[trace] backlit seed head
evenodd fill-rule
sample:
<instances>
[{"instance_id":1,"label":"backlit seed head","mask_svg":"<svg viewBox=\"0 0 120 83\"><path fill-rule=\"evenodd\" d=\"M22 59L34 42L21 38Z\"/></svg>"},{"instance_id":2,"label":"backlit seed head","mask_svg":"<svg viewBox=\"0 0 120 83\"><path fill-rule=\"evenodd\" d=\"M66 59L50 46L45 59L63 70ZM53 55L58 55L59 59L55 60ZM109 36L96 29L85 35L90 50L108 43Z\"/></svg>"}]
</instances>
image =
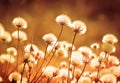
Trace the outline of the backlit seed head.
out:
<instances>
[{"instance_id":1,"label":"backlit seed head","mask_svg":"<svg viewBox=\"0 0 120 83\"><path fill-rule=\"evenodd\" d=\"M52 33L47 33L49 34L45 34L42 39L49 45L54 45L57 40L56 36Z\"/></svg>"},{"instance_id":2,"label":"backlit seed head","mask_svg":"<svg viewBox=\"0 0 120 83\"><path fill-rule=\"evenodd\" d=\"M118 42L118 40L116 36L112 34L106 34L105 36L104 34L102 41L103 43L107 43L114 44Z\"/></svg>"},{"instance_id":3,"label":"backlit seed head","mask_svg":"<svg viewBox=\"0 0 120 83\"><path fill-rule=\"evenodd\" d=\"M17 51L16 48L12 47L8 47L10 48L7 48L7 52L8 54L16 56L17 55Z\"/></svg>"},{"instance_id":4,"label":"backlit seed head","mask_svg":"<svg viewBox=\"0 0 120 83\"><path fill-rule=\"evenodd\" d=\"M0 36L0 40L4 41L5 42L11 42L12 40L11 34L9 32L5 31L3 34L3 35Z\"/></svg>"},{"instance_id":5,"label":"backlit seed head","mask_svg":"<svg viewBox=\"0 0 120 83\"><path fill-rule=\"evenodd\" d=\"M17 17L13 19L12 24L16 27L22 29L22 28L25 29L27 28L27 22L25 21L26 20L20 17Z\"/></svg>"},{"instance_id":6,"label":"backlit seed head","mask_svg":"<svg viewBox=\"0 0 120 83\"><path fill-rule=\"evenodd\" d=\"M0 22L0 37L4 34L5 30L2 24Z\"/></svg>"},{"instance_id":7,"label":"backlit seed head","mask_svg":"<svg viewBox=\"0 0 120 83\"><path fill-rule=\"evenodd\" d=\"M57 16L55 20L55 21L61 25L69 26L71 23L71 19L66 15L62 14L62 15Z\"/></svg>"},{"instance_id":8,"label":"backlit seed head","mask_svg":"<svg viewBox=\"0 0 120 83\"><path fill-rule=\"evenodd\" d=\"M11 83L13 80L17 82L19 79L20 81L21 75L17 72L12 72L9 76L8 78Z\"/></svg>"},{"instance_id":9,"label":"backlit seed head","mask_svg":"<svg viewBox=\"0 0 120 83\"><path fill-rule=\"evenodd\" d=\"M23 41L27 40L27 34L24 32L19 30L20 31L18 32L19 31L17 30L13 32L12 35L13 39L20 40L18 41ZM18 37L18 33L19 33L19 35Z\"/></svg>"},{"instance_id":10,"label":"backlit seed head","mask_svg":"<svg viewBox=\"0 0 120 83\"><path fill-rule=\"evenodd\" d=\"M108 43L103 43L102 46L102 50L105 52L110 53L114 53L116 51L116 47L112 44Z\"/></svg>"},{"instance_id":11,"label":"backlit seed head","mask_svg":"<svg viewBox=\"0 0 120 83\"><path fill-rule=\"evenodd\" d=\"M73 22L70 26L75 33L81 34L85 34L87 30L87 27L84 22L76 20L76 21Z\"/></svg>"}]
</instances>

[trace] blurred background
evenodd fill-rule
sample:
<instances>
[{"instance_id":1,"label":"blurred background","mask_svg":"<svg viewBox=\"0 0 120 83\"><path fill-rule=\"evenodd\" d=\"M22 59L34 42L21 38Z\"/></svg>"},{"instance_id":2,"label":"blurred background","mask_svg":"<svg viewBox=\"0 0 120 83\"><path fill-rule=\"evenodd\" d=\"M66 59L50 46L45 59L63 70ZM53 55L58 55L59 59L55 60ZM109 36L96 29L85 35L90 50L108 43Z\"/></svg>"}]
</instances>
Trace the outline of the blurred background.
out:
<instances>
[{"instance_id":1,"label":"blurred background","mask_svg":"<svg viewBox=\"0 0 120 83\"><path fill-rule=\"evenodd\" d=\"M60 26L55 22L56 15L57 16L61 14L65 14L68 15L71 19L72 21L77 20L81 20L86 23L88 29L86 34L81 36L77 36L75 43L75 45L77 48L83 45L87 45L88 46L93 43L96 42L101 43L102 38L104 34L110 33L114 34L119 40L120 38L120 0L0 0L0 21L4 26L6 30L12 33L12 32L17 29L12 25L11 21L14 20L12 19L19 16L24 18L28 23L28 28L25 30L24 30L28 35L28 41L31 41L31 37L33 37L34 43L38 45L40 49L44 49L45 44L44 43L42 39L42 36L47 33L54 33L57 37L60 30ZM65 27L61 38L59 39L61 40L65 40L69 42L73 41L72 40L73 34L71 29L67 27ZM115 46L117 46L117 52L116 52L119 57L120 53L120 43L119 43Z\"/></svg>"}]
</instances>

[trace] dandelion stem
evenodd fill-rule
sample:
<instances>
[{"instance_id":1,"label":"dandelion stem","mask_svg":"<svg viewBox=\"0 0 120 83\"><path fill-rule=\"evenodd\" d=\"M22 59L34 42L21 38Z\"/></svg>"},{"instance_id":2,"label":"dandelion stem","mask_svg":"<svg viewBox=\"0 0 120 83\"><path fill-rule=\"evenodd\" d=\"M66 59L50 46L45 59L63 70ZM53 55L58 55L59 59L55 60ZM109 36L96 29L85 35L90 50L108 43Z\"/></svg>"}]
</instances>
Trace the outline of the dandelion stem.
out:
<instances>
[{"instance_id":1,"label":"dandelion stem","mask_svg":"<svg viewBox=\"0 0 120 83\"><path fill-rule=\"evenodd\" d=\"M36 73L33 79L32 78L32 83L33 81L36 77L38 74L38 73L41 69L46 59L46 55L48 46L48 43L45 49L44 59L43 60L39 68L38 67L38 71L36 71Z\"/></svg>"},{"instance_id":2,"label":"dandelion stem","mask_svg":"<svg viewBox=\"0 0 120 83\"><path fill-rule=\"evenodd\" d=\"M41 77L44 72L51 61L54 56L54 55L56 51L56 49L53 54L50 58L50 59L46 65L44 70L42 71L40 75L36 81L36 82L39 81L39 77L41 80Z\"/></svg>"},{"instance_id":3,"label":"dandelion stem","mask_svg":"<svg viewBox=\"0 0 120 83\"><path fill-rule=\"evenodd\" d=\"M99 80L99 75L101 64L101 61L99 61L100 64L99 64L97 73L97 77L96 82L100 81Z\"/></svg>"},{"instance_id":4,"label":"dandelion stem","mask_svg":"<svg viewBox=\"0 0 120 83\"><path fill-rule=\"evenodd\" d=\"M26 62L24 62L23 71L22 69L21 76L20 83L22 83L22 80L24 71L26 64Z\"/></svg>"},{"instance_id":5,"label":"dandelion stem","mask_svg":"<svg viewBox=\"0 0 120 83\"><path fill-rule=\"evenodd\" d=\"M87 64L87 62L85 62L84 68L83 68L79 78L80 79L82 75L83 74Z\"/></svg>"},{"instance_id":6,"label":"dandelion stem","mask_svg":"<svg viewBox=\"0 0 120 83\"><path fill-rule=\"evenodd\" d=\"M73 37L71 50L70 51L70 56L69 61L68 74L67 83L69 83L70 71L69 72L71 61L72 51L75 40L77 33L75 32Z\"/></svg>"}]
</instances>

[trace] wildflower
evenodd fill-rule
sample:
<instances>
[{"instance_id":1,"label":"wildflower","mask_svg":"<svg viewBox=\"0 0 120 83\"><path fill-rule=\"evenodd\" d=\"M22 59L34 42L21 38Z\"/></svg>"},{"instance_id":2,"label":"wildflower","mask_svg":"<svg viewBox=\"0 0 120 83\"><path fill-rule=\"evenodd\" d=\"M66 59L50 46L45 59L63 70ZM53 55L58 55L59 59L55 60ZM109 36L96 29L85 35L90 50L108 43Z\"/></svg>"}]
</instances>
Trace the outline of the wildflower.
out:
<instances>
[{"instance_id":1,"label":"wildflower","mask_svg":"<svg viewBox=\"0 0 120 83\"><path fill-rule=\"evenodd\" d=\"M84 65L83 64L82 60L83 56L81 53L82 52L77 51L73 51L72 54L71 59L71 63L76 66Z\"/></svg>"},{"instance_id":2,"label":"wildflower","mask_svg":"<svg viewBox=\"0 0 120 83\"><path fill-rule=\"evenodd\" d=\"M92 82L90 78L91 77L84 77L82 76L78 81L78 83L91 83Z\"/></svg>"},{"instance_id":3,"label":"wildflower","mask_svg":"<svg viewBox=\"0 0 120 83\"><path fill-rule=\"evenodd\" d=\"M0 37L3 36L3 35L5 31L5 30L2 24L0 22Z\"/></svg>"},{"instance_id":4,"label":"wildflower","mask_svg":"<svg viewBox=\"0 0 120 83\"><path fill-rule=\"evenodd\" d=\"M3 35L0 36L0 39L5 42L11 42L12 41L11 34L9 32L5 31L3 34Z\"/></svg>"},{"instance_id":5,"label":"wildflower","mask_svg":"<svg viewBox=\"0 0 120 83\"><path fill-rule=\"evenodd\" d=\"M62 47L60 48L56 51L56 55L59 56L69 57L68 56L68 51Z\"/></svg>"},{"instance_id":6,"label":"wildflower","mask_svg":"<svg viewBox=\"0 0 120 83\"><path fill-rule=\"evenodd\" d=\"M119 77L120 75L120 70L119 72L120 68L117 66L111 66L109 69L111 73L117 77Z\"/></svg>"},{"instance_id":7,"label":"wildflower","mask_svg":"<svg viewBox=\"0 0 120 83\"><path fill-rule=\"evenodd\" d=\"M98 58L95 58L90 61L90 66L95 69L96 68L100 65Z\"/></svg>"},{"instance_id":8,"label":"wildflower","mask_svg":"<svg viewBox=\"0 0 120 83\"><path fill-rule=\"evenodd\" d=\"M119 63L119 59L115 56L109 56L108 61L109 66L119 65L120 61Z\"/></svg>"},{"instance_id":9,"label":"wildflower","mask_svg":"<svg viewBox=\"0 0 120 83\"><path fill-rule=\"evenodd\" d=\"M71 19L66 15L62 14L62 15L57 16L55 21L61 25L69 26L71 23Z\"/></svg>"},{"instance_id":10,"label":"wildflower","mask_svg":"<svg viewBox=\"0 0 120 83\"><path fill-rule=\"evenodd\" d=\"M117 79L113 74L107 73L109 74L102 75L100 79L102 83L117 83Z\"/></svg>"},{"instance_id":11,"label":"wildflower","mask_svg":"<svg viewBox=\"0 0 120 83\"><path fill-rule=\"evenodd\" d=\"M81 21L77 21L79 20L75 21L70 25L72 26L70 26L75 33L81 34L85 34L87 30L87 28L85 24L86 23L84 23Z\"/></svg>"},{"instance_id":12,"label":"wildflower","mask_svg":"<svg viewBox=\"0 0 120 83\"><path fill-rule=\"evenodd\" d=\"M20 17L17 17L13 19L12 24L16 27L22 29L22 28L25 29L27 28L27 23L24 19Z\"/></svg>"},{"instance_id":13,"label":"wildflower","mask_svg":"<svg viewBox=\"0 0 120 83\"><path fill-rule=\"evenodd\" d=\"M60 63L60 68L67 68L67 63L64 61Z\"/></svg>"},{"instance_id":14,"label":"wildflower","mask_svg":"<svg viewBox=\"0 0 120 83\"><path fill-rule=\"evenodd\" d=\"M21 76L20 73L16 72L12 72L9 76L8 78L10 82L14 82L12 81L17 82L19 79L20 81Z\"/></svg>"},{"instance_id":15,"label":"wildflower","mask_svg":"<svg viewBox=\"0 0 120 83\"><path fill-rule=\"evenodd\" d=\"M15 31L12 33L12 37L17 40L23 41L27 40L27 36L25 32L19 30L19 31ZM19 36L18 37L18 32L19 32Z\"/></svg>"},{"instance_id":16,"label":"wildflower","mask_svg":"<svg viewBox=\"0 0 120 83\"><path fill-rule=\"evenodd\" d=\"M101 46L97 43L94 43L89 46L94 49L99 49L100 47Z\"/></svg>"},{"instance_id":17,"label":"wildflower","mask_svg":"<svg viewBox=\"0 0 120 83\"><path fill-rule=\"evenodd\" d=\"M0 75L0 82L3 82L3 79Z\"/></svg>"},{"instance_id":18,"label":"wildflower","mask_svg":"<svg viewBox=\"0 0 120 83\"><path fill-rule=\"evenodd\" d=\"M102 46L102 50L106 52L107 53L114 53L116 51L116 47L112 44L107 43L103 43Z\"/></svg>"},{"instance_id":19,"label":"wildflower","mask_svg":"<svg viewBox=\"0 0 120 83\"><path fill-rule=\"evenodd\" d=\"M42 39L49 45L54 45L57 40L56 36L54 34L50 33L49 34L45 34Z\"/></svg>"},{"instance_id":20,"label":"wildflower","mask_svg":"<svg viewBox=\"0 0 120 83\"><path fill-rule=\"evenodd\" d=\"M54 72L56 72L56 68L53 66L47 66L47 67L42 69L43 73L43 75L45 75L47 77L53 77Z\"/></svg>"},{"instance_id":21,"label":"wildflower","mask_svg":"<svg viewBox=\"0 0 120 83\"><path fill-rule=\"evenodd\" d=\"M61 68L60 70L59 77L63 79L63 80L67 80L68 76L68 68ZM72 73L70 71L70 78L72 78Z\"/></svg>"},{"instance_id":22,"label":"wildflower","mask_svg":"<svg viewBox=\"0 0 120 83\"><path fill-rule=\"evenodd\" d=\"M7 52L8 54L16 56L17 55L17 51L16 48L12 47L8 47L10 48L7 48Z\"/></svg>"},{"instance_id":23,"label":"wildflower","mask_svg":"<svg viewBox=\"0 0 120 83\"><path fill-rule=\"evenodd\" d=\"M90 75L90 76L92 80L96 80L97 78L97 76L98 72L94 71L96 72L92 72Z\"/></svg>"},{"instance_id":24,"label":"wildflower","mask_svg":"<svg viewBox=\"0 0 120 83\"><path fill-rule=\"evenodd\" d=\"M80 77L80 75L82 71L81 69L76 67L74 71L74 76L78 81Z\"/></svg>"},{"instance_id":25,"label":"wildflower","mask_svg":"<svg viewBox=\"0 0 120 83\"><path fill-rule=\"evenodd\" d=\"M78 52L79 51L82 53L84 57L87 57L92 58L92 54L93 54L91 49L89 47L85 46L80 46L82 47L78 48Z\"/></svg>"},{"instance_id":26,"label":"wildflower","mask_svg":"<svg viewBox=\"0 0 120 83\"><path fill-rule=\"evenodd\" d=\"M106 34L105 36L104 34L102 41L103 43L107 43L114 44L118 42L118 40L115 35L111 34Z\"/></svg>"},{"instance_id":27,"label":"wildflower","mask_svg":"<svg viewBox=\"0 0 120 83\"><path fill-rule=\"evenodd\" d=\"M15 62L15 59L12 55L8 54L2 54L0 57L0 62L2 63L6 62L13 63Z\"/></svg>"},{"instance_id":28,"label":"wildflower","mask_svg":"<svg viewBox=\"0 0 120 83\"><path fill-rule=\"evenodd\" d=\"M24 49L24 51L29 53L34 52L32 53L36 52L34 51L39 52L39 47L38 49L37 45L33 44L30 44L30 43L26 45Z\"/></svg>"}]
</instances>

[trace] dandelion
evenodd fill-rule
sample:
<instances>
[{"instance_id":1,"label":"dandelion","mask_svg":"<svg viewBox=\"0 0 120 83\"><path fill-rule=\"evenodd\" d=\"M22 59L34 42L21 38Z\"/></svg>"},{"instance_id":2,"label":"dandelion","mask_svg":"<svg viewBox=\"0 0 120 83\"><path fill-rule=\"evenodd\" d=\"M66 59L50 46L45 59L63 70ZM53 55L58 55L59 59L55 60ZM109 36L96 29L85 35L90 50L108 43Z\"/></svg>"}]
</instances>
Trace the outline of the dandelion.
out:
<instances>
[{"instance_id":1,"label":"dandelion","mask_svg":"<svg viewBox=\"0 0 120 83\"><path fill-rule=\"evenodd\" d=\"M78 48L78 52L79 51L82 53L84 57L87 57L92 58L92 51L89 47L85 46L82 46Z\"/></svg>"},{"instance_id":2,"label":"dandelion","mask_svg":"<svg viewBox=\"0 0 120 83\"><path fill-rule=\"evenodd\" d=\"M107 43L103 43L102 46L101 46L103 51L107 53L114 53L116 51L116 47L112 44Z\"/></svg>"},{"instance_id":3,"label":"dandelion","mask_svg":"<svg viewBox=\"0 0 120 83\"><path fill-rule=\"evenodd\" d=\"M90 78L91 77L80 77L82 78L78 80L78 83L91 83L92 82Z\"/></svg>"},{"instance_id":4,"label":"dandelion","mask_svg":"<svg viewBox=\"0 0 120 83\"><path fill-rule=\"evenodd\" d=\"M50 33L49 34L45 34L42 39L49 45L54 45L57 40L56 36L54 34Z\"/></svg>"},{"instance_id":5,"label":"dandelion","mask_svg":"<svg viewBox=\"0 0 120 83\"><path fill-rule=\"evenodd\" d=\"M109 56L108 61L108 65L111 66L119 65L119 63L120 63L118 58L115 56Z\"/></svg>"},{"instance_id":6,"label":"dandelion","mask_svg":"<svg viewBox=\"0 0 120 83\"><path fill-rule=\"evenodd\" d=\"M85 34L87 30L87 28L84 22L80 21L76 20L78 21L74 21L71 25L72 26L70 26L75 33L81 34Z\"/></svg>"},{"instance_id":7,"label":"dandelion","mask_svg":"<svg viewBox=\"0 0 120 83\"><path fill-rule=\"evenodd\" d=\"M109 74L102 75L100 79L102 83L117 83L117 79L116 76L112 75L114 74L107 73Z\"/></svg>"},{"instance_id":8,"label":"dandelion","mask_svg":"<svg viewBox=\"0 0 120 83\"><path fill-rule=\"evenodd\" d=\"M119 77L120 75L120 71L118 70L120 70L119 66L111 66L109 69L111 73L117 77Z\"/></svg>"},{"instance_id":9,"label":"dandelion","mask_svg":"<svg viewBox=\"0 0 120 83\"><path fill-rule=\"evenodd\" d=\"M118 42L118 40L116 36L112 34L106 34L105 36L104 34L102 41L103 43L107 43L114 44Z\"/></svg>"},{"instance_id":10,"label":"dandelion","mask_svg":"<svg viewBox=\"0 0 120 83\"><path fill-rule=\"evenodd\" d=\"M100 47L101 46L97 43L94 43L89 46L94 49L99 49Z\"/></svg>"},{"instance_id":11,"label":"dandelion","mask_svg":"<svg viewBox=\"0 0 120 83\"><path fill-rule=\"evenodd\" d=\"M71 19L66 15L62 14L62 15L57 16L55 20L56 22L63 26L63 25L68 26L71 24Z\"/></svg>"},{"instance_id":12,"label":"dandelion","mask_svg":"<svg viewBox=\"0 0 120 83\"><path fill-rule=\"evenodd\" d=\"M19 32L18 31L14 31L12 34L13 39L20 40L18 41L23 41L27 40L27 36L25 32L19 30ZM18 38L18 33L19 33L19 37Z\"/></svg>"},{"instance_id":13,"label":"dandelion","mask_svg":"<svg viewBox=\"0 0 120 83\"><path fill-rule=\"evenodd\" d=\"M0 62L3 63L7 62L10 63L14 63L16 61L14 57L12 55L8 54L1 54L0 58Z\"/></svg>"},{"instance_id":14,"label":"dandelion","mask_svg":"<svg viewBox=\"0 0 120 83\"><path fill-rule=\"evenodd\" d=\"M93 69L97 68L100 64L98 58L95 58L90 61L90 65Z\"/></svg>"},{"instance_id":15,"label":"dandelion","mask_svg":"<svg viewBox=\"0 0 120 83\"><path fill-rule=\"evenodd\" d=\"M80 66L83 65L82 59L83 57L84 56L80 53L82 52L74 51L72 54L71 59L71 63L76 66Z\"/></svg>"},{"instance_id":16,"label":"dandelion","mask_svg":"<svg viewBox=\"0 0 120 83\"><path fill-rule=\"evenodd\" d=\"M8 47L10 48L7 48L7 53L14 56L17 56L17 52L16 48L12 47Z\"/></svg>"},{"instance_id":17,"label":"dandelion","mask_svg":"<svg viewBox=\"0 0 120 83\"><path fill-rule=\"evenodd\" d=\"M12 24L16 27L22 29L26 29L27 27L27 22L25 21L26 20L20 17L17 17L13 19Z\"/></svg>"},{"instance_id":18,"label":"dandelion","mask_svg":"<svg viewBox=\"0 0 120 83\"><path fill-rule=\"evenodd\" d=\"M3 79L0 75L0 82L3 82Z\"/></svg>"},{"instance_id":19,"label":"dandelion","mask_svg":"<svg viewBox=\"0 0 120 83\"><path fill-rule=\"evenodd\" d=\"M60 68L67 68L67 63L64 61L60 63Z\"/></svg>"},{"instance_id":20,"label":"dandelion","mask_svg":"<svg viewBox=\"0 0 120 83\"><path fill-rule=\"evenodd\" d=\"M53 77L54 72L56 72L56 68L53 66L47 66L47 67L42 69L42 73L44 71L43 75L45 75L45 76L50 78Z\"/></svg>"},{"instance_id":21,"label":"dandelion","mask_svg":"<svg viewBox=\"0 0 120 83\"><path fill-rule=\"evenodd\" d=\"M8 42L8 43L12 41L11 34L7 31L5 31L3 35L0 36L0 39L4 42Z\"/></svg>"},{"instance_id":22,"label":"dandelion","mask_svg":"<svg viewBox=\"0 0 120 83\"><path fill-rule=\"evenodd\" d=\"M0 22L0 37L4 35L5 30L2 24Z\"/></svg>"},{"instance_id":23,"label":"dandelion","mask_svg":"<svg viewBox=\"0 0 120 83\"><path fill-rule=\"evenodd\" d=\"M17 72L12 72L9 76L8 78L10 82L17 82L19 79L20 81L21 75Z\"/></svg>"}]
</instances>

